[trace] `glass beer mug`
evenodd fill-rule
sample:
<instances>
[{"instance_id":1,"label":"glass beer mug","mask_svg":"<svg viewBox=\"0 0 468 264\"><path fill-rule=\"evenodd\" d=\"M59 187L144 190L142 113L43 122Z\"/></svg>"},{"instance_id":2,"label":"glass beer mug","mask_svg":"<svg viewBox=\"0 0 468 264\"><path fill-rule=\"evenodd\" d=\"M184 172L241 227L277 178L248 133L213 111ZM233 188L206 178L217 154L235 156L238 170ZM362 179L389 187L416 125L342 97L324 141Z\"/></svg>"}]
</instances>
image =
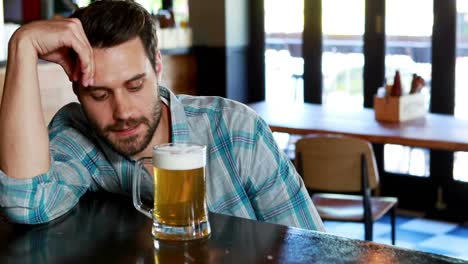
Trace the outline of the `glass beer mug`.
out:
<instances>
[{"instance_id":1,"label":"glass beer mug","mask_svg":"<svg viewBox=\"0 0 468 264\"><path fill-rule=\"evenodd\" d=\"M191 144L171 143L153 147L153 157L140 159L137 163L136 170L133 179L133 202L136 209L149 217L153 219L152 236L157 239L170 240L192 240L207 237L210 233L210 226L208 220L208 212L206 204L205 179L206 151L206 146ZM145 169L145 164L151 166L153 171L154 187L154 208L151 209L141 203L140 190L141 175Z\"/></svg>"}]
</instances>

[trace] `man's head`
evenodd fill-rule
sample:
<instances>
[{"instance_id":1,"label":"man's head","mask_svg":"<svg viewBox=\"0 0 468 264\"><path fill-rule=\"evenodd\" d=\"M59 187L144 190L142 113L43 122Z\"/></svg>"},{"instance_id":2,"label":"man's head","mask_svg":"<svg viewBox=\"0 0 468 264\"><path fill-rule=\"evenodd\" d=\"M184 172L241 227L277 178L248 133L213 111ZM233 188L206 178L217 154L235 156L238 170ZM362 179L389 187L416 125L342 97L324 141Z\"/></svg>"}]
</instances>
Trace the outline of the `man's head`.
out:
<instances>
[{"instance_id":1,"label":"man's head","mask_svg":"<svg viewBox=\"0 0 468 264\"><path fill-rule=\"evenodd\" d=\"M155 22L147 11L138 4L130 1L99 1L75 12L72 17L79 18L93 50L95 68L94 73L94 82L92 86L84 87L77 82L73 83L74 89L82 105L88 120L99 136L109 143L116 151L124 155L132 156L139 153L145 149L151 141L159 124L161 116L161 102L158 89L158 77L161 71L160 54L157 50L157 43Z\"/></svg>"},{"instance_id":2,"label":"man's head","mask_svg":"<svg viewBox=\"0 0 468 264\"><path fill-rule=\"evenodd\" d=\"M121 1L104 0L94 2L87 7L79 9L70 16L73 18L77 18L81 21L83 28L90 43L93 48L107 48L116 46L136 37L140 38L142 42L149 60L154 69L156 69L156 54L158 41L156 33L156 22L148 12L140 5L132 1Z\"/></svg>"}]
</instances>

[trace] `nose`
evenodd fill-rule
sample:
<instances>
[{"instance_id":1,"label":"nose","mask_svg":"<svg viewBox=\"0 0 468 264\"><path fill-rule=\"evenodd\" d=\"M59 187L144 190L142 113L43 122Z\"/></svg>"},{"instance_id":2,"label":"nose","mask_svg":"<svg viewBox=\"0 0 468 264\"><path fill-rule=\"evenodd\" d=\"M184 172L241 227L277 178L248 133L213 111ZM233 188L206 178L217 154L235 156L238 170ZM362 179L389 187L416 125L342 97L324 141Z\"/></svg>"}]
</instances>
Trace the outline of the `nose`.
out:
<instances>
[{"instance_id":1,"label":"nose","mask_svg":"<svg viewBox=\"0 0 468 264\"><path fill-rule=\"evenodd\" d=\"M131 118L133 114L133 108L130 100L128 96L124 93L119 92L114 94L113 112L113 116L115 120L126 120Z\"/></svg>"}]
</instances>

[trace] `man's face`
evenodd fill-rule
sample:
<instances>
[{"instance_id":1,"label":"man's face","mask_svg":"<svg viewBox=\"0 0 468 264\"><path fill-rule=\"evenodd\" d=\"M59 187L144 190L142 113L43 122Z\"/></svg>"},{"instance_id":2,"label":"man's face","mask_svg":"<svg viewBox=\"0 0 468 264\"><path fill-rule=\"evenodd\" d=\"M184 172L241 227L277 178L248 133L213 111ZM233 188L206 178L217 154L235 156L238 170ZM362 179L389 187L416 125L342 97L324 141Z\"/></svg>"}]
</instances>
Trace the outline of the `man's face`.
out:
<instances>
[{"instance_id":1,"label":"man's face","mask_svg":"<svg viewBox=\"0 0 468 264\"><path fill-rule=\"evenodd\" d=\"M150 142L159 123L161 115L161 101L159 97L157 76L144 50L142 43L138 37L120 45L104 49L94 49L95 68L94 85L87 87L79 86L78 97L91 124L99 136L109 143L116 151L124 155L132 156L144 150Z\"/></svg>"}]
</instances>

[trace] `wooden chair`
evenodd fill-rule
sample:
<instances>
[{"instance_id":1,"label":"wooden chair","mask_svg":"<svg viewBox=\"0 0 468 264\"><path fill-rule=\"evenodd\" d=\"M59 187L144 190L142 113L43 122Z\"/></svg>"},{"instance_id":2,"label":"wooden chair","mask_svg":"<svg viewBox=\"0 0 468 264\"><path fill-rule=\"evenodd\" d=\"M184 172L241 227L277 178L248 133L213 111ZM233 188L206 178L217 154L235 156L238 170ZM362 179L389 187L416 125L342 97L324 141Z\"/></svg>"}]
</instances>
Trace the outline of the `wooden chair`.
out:
<instances>
[{"instance_id":1,"label":"wooden chair","mask_svg":"<svg viewBox=\"0 0 468 264\"><path fill-rule=\"evenodd\" d=\"M312 199L319 213L323 220L363 222L365 227L365 239L369 241L373 240L373 223L390 211L391 217L391 236L392 244L395 245L395 211L398 200L394 197L371 197L371 190L378 191L379 178L374 155L371 145L366 141L359 139L347 137L320 135L322 136L309 136L296 141L296 152L295 164L307 188L313 193Z\"/></svg>"}]
</instances>

